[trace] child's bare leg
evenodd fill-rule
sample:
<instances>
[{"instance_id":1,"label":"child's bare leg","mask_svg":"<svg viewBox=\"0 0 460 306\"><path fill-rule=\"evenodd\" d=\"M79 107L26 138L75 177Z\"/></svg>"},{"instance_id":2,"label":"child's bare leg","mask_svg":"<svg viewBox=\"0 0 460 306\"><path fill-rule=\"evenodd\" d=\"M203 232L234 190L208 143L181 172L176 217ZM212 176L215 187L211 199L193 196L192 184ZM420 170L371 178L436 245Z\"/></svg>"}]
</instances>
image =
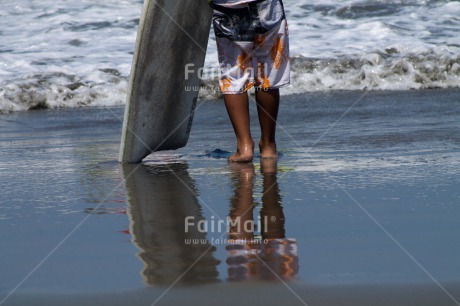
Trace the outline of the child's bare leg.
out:
<instances>
[{"instance_id":1,"label":"child's bare leg","mask_svg":"<svg viewBox=\"0 0 460 306\"><path fill-rule=\"evenodd\" d=\"M254 143L250 131L249 104L247 92L242 94L228 94L224 95L224 99L228 114L232 124L237 140L237 147L236 152L232 154L229 158L230 161L239 162L245 162L252 161L254 152Z\"/></svg>"},{"instance_id":2,"label":"child's bare leg","mask_svg":"<svg viewBox=\"0 0 460 306\"><path fill-rule=\"evenodd\" d=\"M276 130L276 122L278 113L280 97L279 93L279 89L272 89L268 90L256 90L256 97L258 114L261 131L261 138L259 142L260 154L262 158L277 158L276 142L275 138Z\"/></svg>"}]
</instances>

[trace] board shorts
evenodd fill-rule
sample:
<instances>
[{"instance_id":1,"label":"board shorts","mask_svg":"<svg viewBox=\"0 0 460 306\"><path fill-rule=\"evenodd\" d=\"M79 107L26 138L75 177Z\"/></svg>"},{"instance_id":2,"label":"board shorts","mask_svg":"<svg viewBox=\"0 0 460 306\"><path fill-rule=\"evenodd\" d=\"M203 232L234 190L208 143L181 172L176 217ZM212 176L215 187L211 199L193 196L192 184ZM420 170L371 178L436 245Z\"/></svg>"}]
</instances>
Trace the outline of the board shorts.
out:
<instances>
[{"instance_id":1,"label":"board shorts","mask_svg":"<svg viewBox=\"0 0 460 306\"><path fill-rule=\"evenodd\" d=\"M235 7L226 7L213 4L213 25L215 33L221 73L219 80L219 84L223 94L241 94L254 87L258 90L266 90L279 88L290 83L290 76L288 28L282 1L280 0L256 0L256 1L240 4Z\"/></svg>"}]
</instances>

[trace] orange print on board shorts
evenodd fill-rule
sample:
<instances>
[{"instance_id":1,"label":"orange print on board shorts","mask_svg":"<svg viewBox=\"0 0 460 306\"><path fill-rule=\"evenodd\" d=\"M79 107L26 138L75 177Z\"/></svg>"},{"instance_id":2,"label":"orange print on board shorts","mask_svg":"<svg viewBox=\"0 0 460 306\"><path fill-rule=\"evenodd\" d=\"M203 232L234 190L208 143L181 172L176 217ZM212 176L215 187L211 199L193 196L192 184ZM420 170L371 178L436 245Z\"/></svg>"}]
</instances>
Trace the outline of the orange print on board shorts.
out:
<instances>
[{"instance_id":1,"label":"orange print on board shorts","mask_svg":"<svg viewBox=\"0 0 460 306\"><path fill-rule=\"evenodd\" d=\"M290 83L289 42L287 24L283 7L281 0L257 0L252 2L236 5L232 7L214 4L213 22L221 71L219 82L223 94L240 94L255 86L265 90L278 88Z\"/></svg>"}]
</instances>

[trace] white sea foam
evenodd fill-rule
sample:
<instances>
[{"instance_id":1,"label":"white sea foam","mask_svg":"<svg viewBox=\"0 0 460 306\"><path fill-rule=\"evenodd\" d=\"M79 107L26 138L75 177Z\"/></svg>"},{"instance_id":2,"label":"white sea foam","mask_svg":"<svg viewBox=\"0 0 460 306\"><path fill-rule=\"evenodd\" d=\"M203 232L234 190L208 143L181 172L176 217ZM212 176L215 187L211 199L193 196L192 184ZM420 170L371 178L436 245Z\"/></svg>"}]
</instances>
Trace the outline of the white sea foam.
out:
<instances>
[{"instance_id":1,"label":"white sea foam","mask_svg":"<svg viewBox=\"0 0 460 306\"><path fill-rule=\"evenodd\" d=\"M345 89L394 89L401 90L440 87L458 87L460 83L460 42L458 35L460 28L460 1L336 1L328 0L316 3L306 0L284 0L289 22L292 62L293 69L292 85L284 89L285 93ZM3 25L0 31L0 112L55 107L73 107L83 105L115 105L124 103L138 21L142 6L142 0L108 0L99 2L87 1L16 0L5 3L0 8L0 16ZM210 98L217 97L215 72L218 68L215 40L211 32L205 66L206 88L200 96Z\"/></svg>"}]
</instances>

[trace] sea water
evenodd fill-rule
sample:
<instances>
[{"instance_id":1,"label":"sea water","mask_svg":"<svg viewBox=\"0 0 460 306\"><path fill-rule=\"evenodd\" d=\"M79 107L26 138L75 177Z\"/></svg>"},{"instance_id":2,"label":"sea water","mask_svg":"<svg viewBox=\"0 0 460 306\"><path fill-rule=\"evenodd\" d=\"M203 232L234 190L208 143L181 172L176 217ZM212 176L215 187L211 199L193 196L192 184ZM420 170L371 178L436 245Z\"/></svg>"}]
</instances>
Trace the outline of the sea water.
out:
<instances>
[{"instance_id":1,"label":"sea water","mask_svg":"<svg viewBox=\"0 0 460 306\"><path fill-rule=\"evenodd\" d=\"M460 1L414 1L410 0L366 1L347 0L334 1L284 0L289 23L292 70L292 84L283 90L285 94L313 91L352 89L356 90L369 89L399 90L456 87L460 86ZM0 16L0 112L7 112L40 108L113 105L124 104L137 30L143 0L74 1L28 0L12 1L1 1ZM207 86L201 92L201 98L214 98L219 94L216 90L218 67L215 39L211 30L205 66L204 82Z\"/></svg>"}]
</instances>

